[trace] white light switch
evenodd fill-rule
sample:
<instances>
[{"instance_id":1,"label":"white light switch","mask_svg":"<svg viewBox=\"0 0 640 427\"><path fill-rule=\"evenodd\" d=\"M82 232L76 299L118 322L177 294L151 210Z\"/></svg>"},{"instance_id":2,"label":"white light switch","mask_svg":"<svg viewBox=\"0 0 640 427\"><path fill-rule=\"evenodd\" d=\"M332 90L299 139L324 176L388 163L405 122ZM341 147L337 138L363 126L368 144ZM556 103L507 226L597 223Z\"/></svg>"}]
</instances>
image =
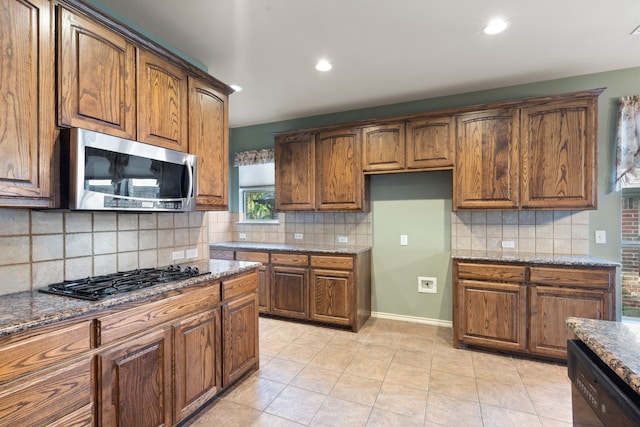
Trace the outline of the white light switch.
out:
<instances>
[{"instance_id":1,"label":"white light switch","mask_svg":"<svg viewBox=\"0 0 640 427\"><path fill-rule=\"evenodd\" d=\"M596 230L595 233L595 243L600 244L606 244L606 231L604 230Z\"/></svg>"},{"instance_id":2,"label":"white light switch","mask_svg":"<svg viewBox=\"0 0 640 427\"><path fill-rule=\"evenodd\" d=\"M400 245L404 246L408 245L408 235L401 235L400 238Z\"/></svg>"}]
</instances>

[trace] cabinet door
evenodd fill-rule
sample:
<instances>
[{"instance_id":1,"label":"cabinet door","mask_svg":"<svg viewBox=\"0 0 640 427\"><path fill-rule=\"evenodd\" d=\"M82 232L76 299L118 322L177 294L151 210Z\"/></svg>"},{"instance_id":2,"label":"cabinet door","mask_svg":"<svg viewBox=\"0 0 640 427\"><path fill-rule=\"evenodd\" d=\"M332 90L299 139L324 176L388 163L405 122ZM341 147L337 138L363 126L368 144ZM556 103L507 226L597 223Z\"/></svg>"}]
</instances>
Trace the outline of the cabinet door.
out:
<instances>
[{"instance_id":1,"label":"cabinet door","mask_svg":"<svg viewBox=\"0 0 640 427\"><path fill-rule=\"evenodd\" d=\"M453 117L439 117L437 118L428 118L411 120L407 122L406 154L407 158L407 167L411 169L416 168L444 168L453 166L455 125Z\"/></svg>"},{"instance_id":2,"label":"cabinet door","mask_svg":"<svg viewBox=\"0 0 640 427\"><path fill-rule=\"evenodd\" d=\"M187 140L188 122L187 94L188 90L187 75L181 68L141 48L139 52L137 89L138 93L138 140L144 142L175 150L186 152L188 148Z\"/></svg>"},{"instance_id":3,"label":"cabinet door","mask_svg":"<svg viewBox=\"0 0 640 427\"><path fill-rule=\"evenodd\" d=\"M356 129L344 129L335 131L324 132L317 135L316 151L317 171L317 182L316 193L317 209L326 211L363 210L364 206L364 191L361 152L361 131Z\"/></svg>"},{"instance_id":4,"label":"cabinet door","mask_svg":"<svg viewBox=\"0 0 640 427\"><path fill-rule=\"evenodd\" d=\"M502 110L490 110L477 113L464 114L457 117L456 126L457 137L456 150L456 167L454 173L454 208L487 208L506 209L518 207L518 159L517 146L519 127L519 117L518 108Z\"/></svg>"},{"instance_id":5,"label":"cabinet door","mask_svg":"<svg viewBox=\"0 0 640 427\"><path fill-rule=\"evenodd\" d=\"M312 133L298 136L290 137L276 137L275 144L275 175L276 209L282 211L315 210L315 142Z\"/></svg>"},{"instance_id":6,"label":"cabinet door","mask_svg":"<svg viewBox=\"0 0 640 427\"><path fill-rule=\"evenodd\" d=\"M566 358L566 345L567 339L573 339L575 335L566 327L565 320L569 316L602 320L610 320L609 308L611 299L610 291L577 289L548 286L530 286L530 304L529 351L536 354L553 357Z\"/></svg>"},{"instance_id":7,"label":"cabinet door","mask_svg":"<svg viewBox=\"0 0 640 427\"><path fill-rule=\"evenodd\" d=\"M363 168L364 172L402 170L405 166L405 126L404 122L376 126L371 126L364 128L362 132L363 138L363 148L362 152L363 164Z\"/></svg>"},{"instance_id":8,"label":"cabinet door","mask_svg":"<svg viewBox=\"0 0 640 427\"><path fill-rule=\"evenodd\" d=\"M47 0L20 1L16 0L0 0L0 50L2 54L0 64L0 140L2 151L0 158L0 207L52 207L52 186L51 167L55 134L54 69L53 29L51 23L51 2Z\"/></svg>"},{"instance_id":9,"label":"cabinet door","mask_svg":"<svg viewBox=\"0 0 640 427\"><path fill-rule=\"evenodd\" d=\"M196 315L183 320L173 325L174 359L174 423L185 418L213 396L221 387L221 357L222 353L221 338L220 309L214 309Z\"/></svg>"},{"instance_id":10,"label":"cabinet door","mask_svg":"<svg viewBox=\"0 0 640 427\"><path fill-rule=\"evenodd\" d=\"M64 8L58 8L59 35L58 68L59 89L58 98L58 121L61 126L81 127L125 138L136 139L135 73L136 47L122 37L91 20L74 14Z\"/></svg>"},{"instance_id":11,"label":"cabinet door","mask_svg":"<svg viewBox=\"0 0 640 427\"><path fill-rule=\"evenodd\" d=\"M269 275L267 267L263 266L259 268L258 275L258 299L259 311L262 312L269 313L271 309L270 298L270 292Z\"/></svg>"},{"instance_id":12,"label":"cabinet door","mask_svg":"<svg viewBox=\"0 0 640 427\"><path fill-rule=\"evenodd\" d=\"M164 328L124 343L98 355L98 425L106 427L113 426L130 426L151 427L172 425L171 394L171 328Z\"/></svg>"},{"instance_id":13,"label":"cabinet door","mask_svg":"<svg viewBox=\"0 0 640 427\"><path fill-rule=\"evenodd\" d=\"M258 306L257 293L254 292L223 305L222 314L224 340L223 345L223 359L222 363L223 369L223 386L230 384L250 369L258 366L259 361L258 326Z\"/></svg>"},{"instance_id":14,"label":"cabinet door","mask_svg":"<svg viewBox=\"0 0 640 427\"><path fill-rule=\"evenodd\" d=\"M521 186L522 207L533 208L578 209L596 209L597 177L596 159L597 119L597 96L586 99L564 100L526 107L522 109L521 152L522 171Z\"/></svg>"},{"instance_id":15,"label":"cabinet door","mask_svg":"<svg viewBox=\"0 0 640 427\"><path fill-rule=\"evenodd\" d=\"M196 206L197 210L225 210L228 206L228 120L227 96L215 90L197 79L189 78L189 152L198 156Z\"/></svg>"},{"instance_id":16,"label":"cabinet door","mask_svg":"<svg viewBox=\"0 0 640 427\"><path fill-rule=\"evenodd\" d=\"M459 327L458 336L461 342L468 344L486 346L497 349L522 351L526 347L526 297L525 286L513 283L496 283L468 280L459 280L457 289L459 309Z\"/></svg>"},{"instance_id":17,"label":"cabinet door","mask_svg":"<svg viewBox=\"0 0 640 427\"><path fill-rule=\"evenodd\" d=\"M352 303L354 296L352 273L346 271L311 269L310 296L310 319L318 321L343 325L352 325L351 315L355 314L352 307Z\"/></svg>"},{"instance_id":18,"label":"cabinet door","mask_svg":"<svg viewBox=\"0 0 640 427\"><path fill-rule=\"evenodd\" d=\"M272 266L271 295L271 313L284 316L307 319L309 318L309 311L308 304L309 300L308 287L308 269L304 268L290 267Z\"/></svg>"}]
</instances>

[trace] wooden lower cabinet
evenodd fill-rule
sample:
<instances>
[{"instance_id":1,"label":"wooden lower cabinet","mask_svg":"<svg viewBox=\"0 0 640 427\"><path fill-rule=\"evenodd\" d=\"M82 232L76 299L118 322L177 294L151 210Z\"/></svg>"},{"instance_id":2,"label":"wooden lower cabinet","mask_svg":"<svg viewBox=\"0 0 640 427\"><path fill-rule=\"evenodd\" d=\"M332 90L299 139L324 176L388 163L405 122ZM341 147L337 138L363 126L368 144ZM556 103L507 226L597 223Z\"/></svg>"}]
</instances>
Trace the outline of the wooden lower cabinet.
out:
<instances>
[{"instance_id":1,"label":"wooden lower cabinet","mask_svg":"<svg viewBox=\"0 0 640 427\"><path fill-rule=\"evenodd\" d=\"M567 317L591 318L601 320L612 320L608 307L610 303L610 294L599 290L585 289L577 289L549 286L533 286L529 288L530 296L530 311L529 352L552 357L566 358L566 343L568 339L573 339L575 334L566 327L564 322Z\"/></svg>"},{"instance_id":2,"label":"wooden lower cabinet","mask_svg":"<svg viewBox=\"0 0 640 427\"><path fill-rule=\"evenodd\" d=\"M351 273L347 271L312 269L311 274L310 299L310 318L317 321L338 324L349 325L353 322L351 318L354 313L351 304L353 282Z\"/></svg>"},{"instance_id":3,"label":"wooden lower cabinet","mask_svg":"<svg viewBox=\"0 0 640 427\"><path fill-rule=\"evenodd\" d=\"M171 373L172 369L171 340L171 328L165 327L123 343L98 355L98 426L130 426L151 427L172 425L172 405L171 396L172 390Z\"/></svg>"},{"instance_id":4,"label":"wooden lower cabinet","mask_svg":"<svg viewBox=\"0 0 640 427\"><path fill-rule=\"evenodd\" d=\"M18 383L4 390L0 389L0 426L4 427L25 426L68 425L93 425L93 360L88 356L82 360L74 362L53 371L45 371L37 376ZM60 424L61 420L70 420L69 424ZM80 420L86 420L79 424Z\"/></svg>"},{"instance_id":5,"label":"wooden lower cabinet","mask_svg":"<svg viewBox=\"0 0 640 427\"><path fill-rule=\"evenodd\" d=\"M224 336L223 345L223 368L222 385L227 386L249 370L258 365L259 357L258 332L258 295L255 291L238 299L223 305L222 312Z\"/></svg>"},{"instance_id":6,"label":"wooden lower cabinet","mask_svg":"<svg viewBox=\"0 0 640 427\"><path fill-rule=\"evenodd\" d=\"M299 319L340 326L346 326L356 333L371 316L371 250L366 250L355 254L323 252L266 252L257 248L253 250L246 249L234 251L229 246L210 247L210 258L231 259L259 262L263 264L258 271L258 304L260 313L294 319Z\"/></svg>"},{"instance_id":7,"label":"wooden lower cabinet","mask_svg":"<svg viewBox=\"0 0 640 427\"><path fill-rule=\"evenodd\" d=\"M222 362L221 351L221 330L220 309L216 308L196 315L175 323L172 327L174 350L174 421L177 422L187 417L217 393L222 386L221 377Z\"/></svg>"},{"instance_id":8,"label":"wooden lower cabinet","mask_svg":"<svg viewBox=\"0 0 640 427\"><path fill-rule=\"evenodd\" d=\"M254 269L213 281L168 291L164 294L87 313L80 318L0 337L0 427L19 426L39 427L100 426L168 427L180 423L248 371L259 367L258 312L258 270Z\"/></svg>"},{"instance_id":9,"label":"wooden lower cabinet","mask_svg":"<svg viewBox=\"0 0 640 427\"><path fill-rule=\"evenodd\" d=\"M459 339L468 344L487 345L498 349L521 351L525 349L526 341L526 288L518 283L496 283L467 280L459 280L460 306L460 328Z\"/></svg>"},{"instance_id":10,"label":"wooden lower cabinet","mask_svg":"<svg viewBox=\"0 0 640 427\"><path fill-rule=\"evenodd\" d=\"M454 282L453 307L454 346L471 345L550 358L566 360L566 340L574 337L564 322L568 316L604 320L614 320L616 316L612 298L616 271L615 266L577 266L475 262L454 260L453 271Z\"/></svg>"},{"instance_id":11,"label":"wooden lower cabinet","mask_svg":"<svg viewBox=\"0 0 640 427\"><path fill-rule=\"evenodd\" d=\"M271 313L289 317L305 319L309 317L308 284L308 269L299 267L272 266L272 277L270 289L271 293Z\"/></svg>"}]
</instances>

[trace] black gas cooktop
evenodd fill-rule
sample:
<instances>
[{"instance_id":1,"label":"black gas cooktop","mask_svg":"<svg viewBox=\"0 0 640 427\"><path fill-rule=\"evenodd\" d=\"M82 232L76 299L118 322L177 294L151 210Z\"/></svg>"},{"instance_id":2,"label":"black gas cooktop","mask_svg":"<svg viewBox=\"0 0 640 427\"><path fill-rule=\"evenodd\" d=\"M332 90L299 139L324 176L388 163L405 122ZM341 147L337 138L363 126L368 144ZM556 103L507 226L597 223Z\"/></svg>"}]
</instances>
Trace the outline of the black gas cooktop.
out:
<instances>
[{"instance_id":1,"label":"black gas cooktop","mask_svg":"<svg viewBox=\"0 0 640 427\"><path fill-rule=\"evenodd\" d=\"M120 294L156 285L169 283L206 274L199 271L197 267L168 266L164 268L157 268L139 269L105 275L97 276L51 284L40 292L60 295L95 301L111 295Z\"/></svg>"}]
</instances>

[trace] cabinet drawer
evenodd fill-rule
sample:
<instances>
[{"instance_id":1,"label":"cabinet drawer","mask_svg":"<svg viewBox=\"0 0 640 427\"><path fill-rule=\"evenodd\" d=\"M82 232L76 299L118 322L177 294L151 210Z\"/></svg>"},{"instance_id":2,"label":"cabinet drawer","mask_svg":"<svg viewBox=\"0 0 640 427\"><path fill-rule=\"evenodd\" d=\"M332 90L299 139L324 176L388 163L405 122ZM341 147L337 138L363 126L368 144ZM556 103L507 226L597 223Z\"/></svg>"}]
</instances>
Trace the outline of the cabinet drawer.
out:
<instances>
[{"instance_id":1,"label":"cabinet drawer","mask_svg":"<svg viewBox=\"0 0 640 427\"><path fill-rule=\"evenodd\" d=\"M90 333L91 320L81 322L67 326L62 326L55 329L50 328L33 336L3 345L0 349L0 383L12 380L26 374L40 370L91 349Z\"/></svg>"},{"instance_id":2,"label":"cabinet drawer","mask_svg":"<svg viewBox=\"0 0 640 427\"><path fill-rule=\"evenodd\" d=\"M256 291L258 287L258 273L252 273L225 281L222 284L222 295L224 300L231 299L241 295Z\"/></svg>"},{"instance_id":3,"label":"cabinet drawer","mask_svg":"<svg viewBox=\"0 0 640 427\"><path fill-rule=\"evenodd\" d=\"M213 259L232 260L234 260L234 252L229 250L210 249L209 259Z\"/></svg>"},{"instance_id":4,"label":"cabinet drawer","mask_svg":"<svg viewBox=\"0 0 640 427\"><path fill-rule=\"evenodd\" d=\"M344 256L322 256L312 255L310 263L312 268L327 268L346 269L353 270L353 258Z\"/></svg>"},{"instance_id":5,"label":"cabinet drawer","mask_svg":"<svg viewBox=\"0 0 640 427\"><path fill-rule=\"evenodd\" d=\"M58 370L52 373L39 376L36 380L27 382L0 392L0 426L21 426L48 425L52 422L70 414L84 406L91 404L92 400L93 387L92 362L88 359Z\"/></svg>"},{"instance_id":6,"label":"cabinet drawer","mask_svg":"<svg viewBox=\"0 0 640 427\"><path fill-rule=\"evenodd\" d=\"M240 251L236 251L236 260L245 261L260 262L264 264L269 264L269 253L256 252Z\"/></svg>"},{"instance_id":7,"label":"cabinet drawer","mask_svg":"<svg viewBox=\"0 0 640 427\"><path fill-rule=\"evenodd\" d=\"M608 288L612 285L614 278L614 273L604 269L586 269L535 267L530 267L530 282L537 284L546 284L560 286L592 287L601 288Z\"/></svg>"},{"instance_id":8,"label":"cabinet drawer","mask_svg":"<svg viewBox=\"0 0 640 427\"><path fill-rule=\"evenodd\" d=\"M98 345L103 345L121 338L166 322L183 315L189 314L214 305L220 302L220 287L217 283L213 285L195 289L182 294L151 302L144 302L139 306L101 317L97 319Z\"/></svg>"},{"instance_id":9,"label":"cabinet drawer","mask_svg":"<svg viewBox=\"0 0 640 427\"><path fill-rule=\"evenodd\" d=\"M271 253L271 263L274 264L292 266L308 266L308 255L304 254L289 254Z\"/></svg>"},{"instance_id":10,"label":"cabinet drawer","mask_svg":"<svg viewBox=\"0 0 640 427\"><path fill-rule=\"evenodd\" d=\"M518 266L495 264L482 264L460 263L458 265L458 278L463 279L490 280L495 281L524 282L525 278L525 266Z\"/></svg>"}]
</instances>

